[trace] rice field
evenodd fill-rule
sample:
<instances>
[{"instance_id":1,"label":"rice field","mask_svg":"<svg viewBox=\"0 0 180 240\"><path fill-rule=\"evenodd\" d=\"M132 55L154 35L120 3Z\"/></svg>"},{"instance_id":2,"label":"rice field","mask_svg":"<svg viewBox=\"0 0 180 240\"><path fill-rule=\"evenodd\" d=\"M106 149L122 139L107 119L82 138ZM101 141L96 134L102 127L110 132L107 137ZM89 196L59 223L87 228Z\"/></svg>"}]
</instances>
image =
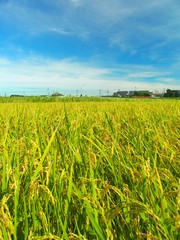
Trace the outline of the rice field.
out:
<instances>
[{"instance_id":1,"label":"rice field","mask_svg":"<svg viewBox=\"0 0 180 240\"><path fill-rule=\"evenodd\" d=\"M0 239L12 239L16 240L23 239L101 239L180 239L180 101L174 100L135 100L127 101L119 100L96 102L98 101L83 101L76 102L69 101L49 102L22 102L0 103L0 235Z\"/></svg>"}]
</instances>

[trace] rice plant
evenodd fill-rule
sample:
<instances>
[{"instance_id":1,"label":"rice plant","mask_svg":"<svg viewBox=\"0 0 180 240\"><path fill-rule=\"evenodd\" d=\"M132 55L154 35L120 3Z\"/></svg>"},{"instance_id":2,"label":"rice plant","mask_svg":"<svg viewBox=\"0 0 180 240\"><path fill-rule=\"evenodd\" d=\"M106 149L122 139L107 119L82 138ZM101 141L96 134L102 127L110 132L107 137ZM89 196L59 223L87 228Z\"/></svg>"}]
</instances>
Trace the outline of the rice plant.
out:
<instances>
[{"instance_id":1,"label":"rice plant","mask_svg":"<svg viewBox=\"0 0 180 240\"><path fill-rule=\"evenodd\" d=\"M0 239L110 239L180 239L180 119L180 102L176 100L132 100L90 101L86 100L77 101L40 102L20 101L0 103L0 235Z\"/></svg>"}]
</instances>

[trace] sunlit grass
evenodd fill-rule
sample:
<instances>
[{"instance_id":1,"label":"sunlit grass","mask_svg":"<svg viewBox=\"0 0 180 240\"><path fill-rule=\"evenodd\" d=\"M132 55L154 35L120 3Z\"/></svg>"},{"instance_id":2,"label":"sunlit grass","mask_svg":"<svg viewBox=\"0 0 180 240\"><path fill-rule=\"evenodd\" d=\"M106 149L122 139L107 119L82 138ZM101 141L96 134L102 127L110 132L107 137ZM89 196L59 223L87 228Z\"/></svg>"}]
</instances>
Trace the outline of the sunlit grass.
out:
<instances>
[{"instance_id":1,"label":"sunlit grass","mask_svg":"<svg viewBox=\"0 0 180 240\"><path fill-rule=\"evenodd\" d=\"M0 110L0 215L0 239L135 239L178 239L180 227L180 163L180 102L175 100L154 101L148 100L115 101L91 102L86 100L81 102L33 103L28 102L0 103Z\"/></svg>"}]
</instances>

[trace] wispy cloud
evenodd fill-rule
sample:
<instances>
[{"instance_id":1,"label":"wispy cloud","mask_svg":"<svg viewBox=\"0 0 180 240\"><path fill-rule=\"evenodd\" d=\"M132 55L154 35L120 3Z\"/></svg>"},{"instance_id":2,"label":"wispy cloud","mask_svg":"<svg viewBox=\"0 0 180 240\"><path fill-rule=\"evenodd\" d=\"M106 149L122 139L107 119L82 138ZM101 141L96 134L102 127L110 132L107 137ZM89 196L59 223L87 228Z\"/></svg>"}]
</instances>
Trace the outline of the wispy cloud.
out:
<instances>
[{"instance_id":1,"label":"wispy cloud","mask_svg":"<svg viewBox=\"0 0 180 240\"><path fill-rule=\"evenodd\" d=\"M52 32L53 32L64 35L71 35L71 33L69 32L67 32L60 28L59 29L54 27L52 28L50 28L49 31Z\"/></svg>"},{"instance_id":2,"label":"wispy cloud","mask_svg":"<svg viewBox=\"0 0 180 240\"><path fill-rule=\"evenodd\" d=\"M139 47L147 44L155 39L159 39L159 43L160 45L180 39L180 17L179 12L180 2L176 0L158 0L146 1L136 0L132 2L131 0L123 1L125 0L104 0L102 5L102 0L89 0L83 1L79 0L55 1L39 1L39 4L31 4L27 1L21 1L9 1L1 7L0 16L11 23L13 23L20 28L24 28L24 31L30 32L34 30L34 32L39 30L40 32L49 30L49 28L62 29L62 33L72 31L81 37L83 32L88 32L92 35L103 35L108 38L110 44L119 46L124 49ZM126 47L123 46L126 41Z\"/></svg>"},{"instance_id":3,"label":"wispy cloud","mask_svg":"<svg viewBox=\"0 0 180 240\"><path fill-rule=\"evenodd\" d=\"M168 75L168 72L162 72L158 71L160 72L155 72L151 71L151 72L144 70L146 71L140 72L131 73L127 76L130 78L138 78L142 79L147 78L155 78L153 77L158 78L156 77L160 76Z\"/></svg>"}]
</instances>

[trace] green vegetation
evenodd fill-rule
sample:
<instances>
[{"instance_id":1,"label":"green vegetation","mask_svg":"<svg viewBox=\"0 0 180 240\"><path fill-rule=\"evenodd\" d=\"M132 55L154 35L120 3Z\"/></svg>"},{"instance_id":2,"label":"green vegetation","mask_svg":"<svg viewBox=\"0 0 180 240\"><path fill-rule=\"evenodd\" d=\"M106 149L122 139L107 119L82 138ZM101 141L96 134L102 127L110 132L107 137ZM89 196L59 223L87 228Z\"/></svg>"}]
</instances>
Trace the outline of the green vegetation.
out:
<instances>
[{"instance_id":1,"label":"green vegetation","mask_svg":"<svg viewBox=\"0 0 180 240\"><path fill-rule=\"evenodd\" d=\"M20 102L0 103L0 233L0 239L110 239L179 239L180 221L180 163L180 102L175 100L125 100L96 102L85 100L77 103L72 101L45 103Z\"/></svg>"},{"instance_id":2,"label":"green vegetation","mask_svg":"<svg viewBox=\"0 0 180 240\"><path fill-rule=\"evenodd\" d=\"M148 92L135 91L134 94L134 96L142 96L147 97L152 95Z\"/></svg>"}]
</instances>

